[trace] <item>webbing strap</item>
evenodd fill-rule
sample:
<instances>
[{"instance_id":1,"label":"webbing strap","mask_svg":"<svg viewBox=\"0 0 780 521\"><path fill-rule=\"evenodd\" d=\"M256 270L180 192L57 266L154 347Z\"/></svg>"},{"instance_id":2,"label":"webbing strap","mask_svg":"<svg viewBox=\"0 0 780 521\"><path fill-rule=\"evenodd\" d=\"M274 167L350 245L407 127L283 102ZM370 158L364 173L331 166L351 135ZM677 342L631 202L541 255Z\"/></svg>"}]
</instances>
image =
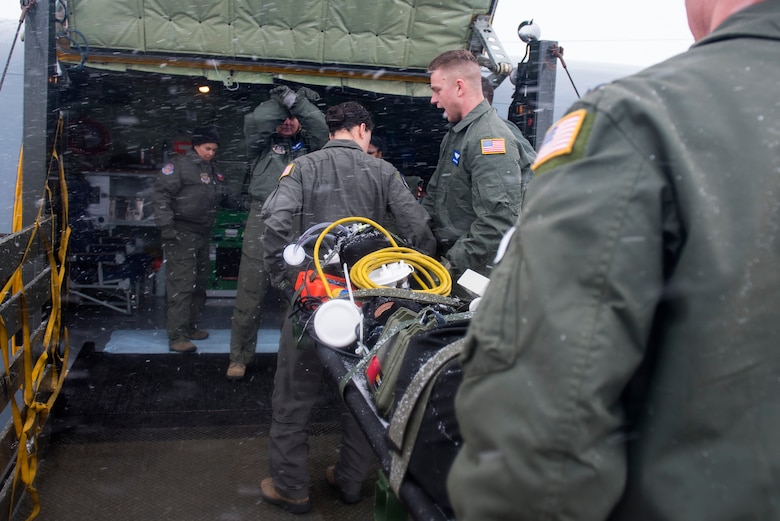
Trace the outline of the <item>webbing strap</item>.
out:
<instances>
[{"instance_id":1,"label":"webbing strap","mask_svg":"<svg viewBox=\"0 0 780 521\"><path fill-rule=\"evenodd\" d=\"M425 410L425 407L417 405L427 403L437 376L441 371L444 365L459 355L463 349L466 338L462 338L448 345L439 351L422 366L410 384L397 406L388 428L388 438L395 446L396 450L391 451L391 468L389 480L392 489L398 494L408 467Z\"/></svg>"},{"instance_id":2,"label":"webbing strap","mask_svg":"<svg viewBox=\"0 0 780 521\"><path fill-rule=\"evenodd\" d=\"M386 288L359 289L354 291L354 296L357 300L358 298L379 297L387 297L415 301L428 304L439 304L457 307L464 303L459 299L454 297L448 297L436 294L399 288Z\"/></svg>"},{"instance_id":3,"label":"webbing strap","mask_svg":"<svg viewBox=\"0 0 780 521\"><path fill-rule=\"evenodd\" d=\"M16 346L16 335L11 342L4 323L0 317L0 340L3 360L7 374L11 368L11 355L22 349L23 381L21 390L26 410L24 418L12 392L10 400L15 431L18 440L11 498L16 497L16 487L21 481L30 496L33 506L27 521L36 518L40 510L38 494L34 484L38 466L37 456L39 436L64 381L69 353L67 329L61 325L61 292L66 273L65 261L70 235L70 228L67 221L68 201L63 165L56 151L56 144L61 134L63 123L61 114L55 137L55 147L53 151L45 186L46 198L50 205L53 198L49 185L52 165L57 164L62 203L61 228L58 252L53 252L53 242L48 239L55 236L55 219L49 219L51 227L47 234L44 228L43 210L46 205L40 205L34 227L22 258L7 284L0 291L0 302L4 301L12 286L13 293L19 295L22 313L22 346ZM33 362L31 332L22 269L37 234L44 245L51 272L51 307L43 340L43 353ZM14 232L21 231L22 201L22 153L20 152L14 213ZM46 402L39 401L37 394L42 388L46 367L54 360L59 360L62 366L59 372L56 363L51 363L50 396ZM58 348L64 339L64 351L61 357ZM9 505L9 516L15 507L12 500ZM62 330L63 338L59 338Z\"/></svg>"},{"instance_id":4,"label":"webbing strap","mask_svg":"<svg viewBox=\"0 0 780 521\"><path fill-rule=\"evenodd\" d=\"M346 386L353 378L356 375L364 372L368 364L382 346L395 337L398 332L419 322L419 318L416 318L403 321L396 325L384 338L380 338L371 350L340 379L339 384L339 390L342 397Z\"/></svg>"}]
</instances>

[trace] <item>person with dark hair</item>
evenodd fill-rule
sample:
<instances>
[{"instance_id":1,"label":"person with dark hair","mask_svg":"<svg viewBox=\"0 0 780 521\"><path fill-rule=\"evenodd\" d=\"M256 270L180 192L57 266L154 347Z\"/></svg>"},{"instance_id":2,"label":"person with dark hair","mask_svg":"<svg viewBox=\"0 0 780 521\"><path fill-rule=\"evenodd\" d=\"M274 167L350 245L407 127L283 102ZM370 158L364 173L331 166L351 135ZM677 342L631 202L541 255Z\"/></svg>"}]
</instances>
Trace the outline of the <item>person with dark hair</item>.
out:
<instances>
[{"instance_id":1,"label":"person with dark hair","mask_svg":"<svg viewBox=\"0 0 780 521\"><path fill-rule=\"evenodd\" d=\"M160 231L166 263L166 325L170 351L178 352L193 352L198 349L192 340L202 340L209 336L207 331L197 329L197 321L205 305L207 280L210 268L209 253L209 241L218 210L221 206L238 208L238 200L230 193L226 180L214 159L220 140L216 129L210 125L194 129L191 139L192 149L185 154L176 155L170 162L165 164L157 175L151 197L155 223Z\"/></svg>"},{"instance_id":2,"label":"person with dark hair","mask_svg":"<svg viewBox=\"0 0 780 521\"><path fill-rule=\"evenodd\" d=\"M282 257L284 248L298 239L296 235L316 224L331 222L347 217L365 217L385 226L392 220L396 234L423 253L430 254L435 251L435 240L429 228L429 215L415 200L402 181L399 173L390 163L367 154L373 127L371 116L363 106L355 102L346 102L329 108L326 117L331 139L322 149L296 159L284 169L276 189L267 200L261 213L266 227L262 240L267 268L273 285L289 296L293 293L293 282L288 277L289 268ZM296 336L293 330L293 317L288 314L282 327L272 401L273 415L269 438L270 476L261 482L261 494L265 500L295 514L310 510L308 458L309 417L320 387L324 367L315 351L312 339L305 334ZM354 503L360 500L362 484L367 475L374 454L352 415L345 409L342 415L342 435L339 461L326 471L327 482L338 491L343 502Z\"/></svg>"},{"instance_id":3,"label":"person with dark hair","mask_svg":"<svg viewBox=\"0 0 780 521\"><path fill-rule=\"evenodd\" d=\"M414 176L403 174L402 178L410 191L418 201L421 197L423 179L418 176ZM384 140L380 137L372 133L371 140L367 152L368 154L380 159L384 159L384 153L385 147Z\"/></svg>"},{"instance_id":4,"label":"person with dark hair","mask_svg":"<svg viewBox=\"0 0 780 521\"><path fill-rule=\"evenodd\" d=\"M314 103L319 100L319 95L307 87L300 87L296 92L287 86L279 85L270 90L270 98L244 117L244 133L249 157L252 162L252 174L248 189L251 202L243 237L236 297L231 325L229 363L226 373L227 379L238 380L244 378L247 364L254 359L263 304L268 285L268 278L263 263L263 254L260 239L263 227L260 215L263 203L276 186L279 176L287 164L294 159L322 147L328 139L328 132L323 113Z\"/></svg>"},{"instance_id":5,"label":"person with dark hair","mask_svg":"<svg viewBox=\"0 0 780 521\"><path fill-rule=\"evenodd\" d=\"M778 100L780 41L780 3L776 0L685 0L689 26L696 42L688 51L593 91L575 103L547 133L538 154L518 230L511 239L471 323L462 355L463 379L454 404L464 442L448 476L448 489L457 521L539 520L618 521L719 521L780 519L780 325L780 228L780 106Z\"/></svg>"},{"instance_id":6,"label":"person with dark hair","mask_svg":"<svg viewBox=\"0 0 780 521\"><path fill-rule=\"evenodd\" d=\"M502 236L515 224L519 214L522 198L522 163L529 162L523 155L513 134L483 97L481 68L473 54L466 50L445 51L435 58L428 67L432 92L431 103L444 110L450 126L441 144L437 166L427 186L427 193L421 202L432 216L433 231L438 243L438 252L456 280L467 268L488 276Z\"/></svg>"},{"instance_id":7,"label":"person with dark hair","mask_svg":"<svg viewBox=\"0 0 780 521\"><path fill-rule=\"evenodd\" d=\"M378 136L372 135L367 152L368 154L380 159L384 158L383 157L384 145L384 140Z\"/></svg>"}]
</instances>

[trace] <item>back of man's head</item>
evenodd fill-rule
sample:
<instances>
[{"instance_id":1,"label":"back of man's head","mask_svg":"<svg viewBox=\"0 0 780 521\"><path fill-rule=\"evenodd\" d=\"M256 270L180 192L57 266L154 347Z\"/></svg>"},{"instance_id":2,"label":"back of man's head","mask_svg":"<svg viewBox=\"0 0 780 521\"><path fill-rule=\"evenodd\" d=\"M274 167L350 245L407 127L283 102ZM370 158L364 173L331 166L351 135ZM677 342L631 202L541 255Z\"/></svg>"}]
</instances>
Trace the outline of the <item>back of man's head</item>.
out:
<instances>
[{"instance_id":1,"label":"back of man's head","mask_svg":"<svg viewBox=\"0 0 780 521\"><path fill-rule=\"evenodd\" d=\"M772 2L777 0L687 0L685 3L687 12L688 24L695 41L702 39L716 29L721 23L734 14L750 6L761 3L765 1Z\"/></svg>"}]
</instances>

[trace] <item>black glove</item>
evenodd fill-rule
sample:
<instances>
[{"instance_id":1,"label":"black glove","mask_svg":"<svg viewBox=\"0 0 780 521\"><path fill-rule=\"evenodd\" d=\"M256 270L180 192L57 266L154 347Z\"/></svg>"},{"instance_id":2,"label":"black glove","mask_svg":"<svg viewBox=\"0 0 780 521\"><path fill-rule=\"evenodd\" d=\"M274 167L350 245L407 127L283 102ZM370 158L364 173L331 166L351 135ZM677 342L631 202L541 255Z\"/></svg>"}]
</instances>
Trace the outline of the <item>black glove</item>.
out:
<instances>
[{"instance_id":1,"label":"black glove","mask_svg":"<svg viewBox=\"0 0 780 521\"><path fill-rule=\"evenodd\" d=\"M175 240L177 236L175 228L172 226L166 226L161 228L161 239L164 240L171 241Z\"/></svg>"},{"instance_id":2,"label":"black glove","mask_svg":"<svg viewBox=\"0 0 780 521\"><path fill-rule=\"evenodd\" d=\"M287 86L281 85L277 86L270 90L270 97L278 102L282 105L289 110L293 105L296 101L297 97L296 93L291 89Z\"/></svg>"}]
</instances>

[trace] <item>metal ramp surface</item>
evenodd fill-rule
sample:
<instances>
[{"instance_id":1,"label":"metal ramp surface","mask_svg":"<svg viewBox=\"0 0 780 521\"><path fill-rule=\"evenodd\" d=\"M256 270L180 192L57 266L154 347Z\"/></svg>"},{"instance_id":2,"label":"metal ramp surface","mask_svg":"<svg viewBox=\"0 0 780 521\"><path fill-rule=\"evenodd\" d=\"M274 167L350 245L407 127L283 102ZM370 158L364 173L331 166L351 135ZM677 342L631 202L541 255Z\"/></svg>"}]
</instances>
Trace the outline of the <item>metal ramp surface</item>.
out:
<instances>
[{"instance_id":1,"label":"metal ramp surface","mask_svg":"<svg viewBox=\"0 0 780 521\"><path fill-rule=\"evenodd\" d=\"M39 521L129 520L216 521L309 519L314 520L370 520L374 518L374 479L364 485L364 500L355 505L344 505L324 481L325 468L336 461L338 446L338 417L341 405L335 382L325 377L311 422L310 457L312 512L295 516L262 501L259 491L260 480L268 475L267 436L270 424L275 354L258 354L244 381L230 382L224 376L228 354L111 354L87 341L75 359L51 416L35 481L40 499ZM12 521L25 520L33 508L27 494L12 516ZM100 320L101 328L111 330L113 326Z\"/></svg>"}]
</instances>

